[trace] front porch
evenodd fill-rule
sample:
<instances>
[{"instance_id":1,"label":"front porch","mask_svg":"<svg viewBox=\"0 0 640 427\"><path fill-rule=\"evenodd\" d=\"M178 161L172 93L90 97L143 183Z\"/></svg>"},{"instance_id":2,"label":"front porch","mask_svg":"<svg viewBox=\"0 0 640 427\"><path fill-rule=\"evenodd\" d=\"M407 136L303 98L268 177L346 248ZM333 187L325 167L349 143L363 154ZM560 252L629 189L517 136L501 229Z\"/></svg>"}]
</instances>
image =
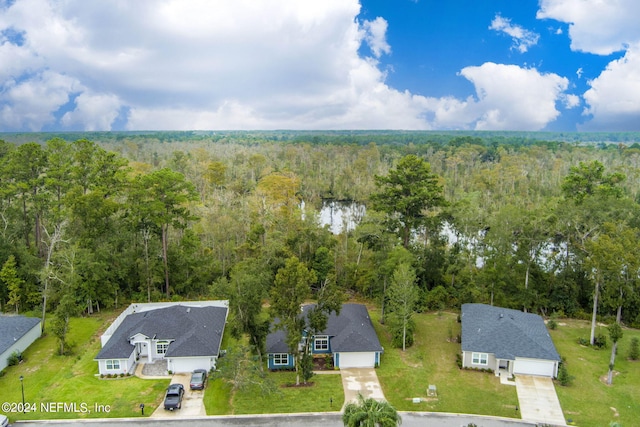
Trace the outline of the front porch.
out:
<instances>
[{"instance_id":1,"label":"front porch","mask_svg":"<svg viewBox=\"0 0 640 427\"><path fill-rule=\"evenodd\" d=\"M169 376L168 368L168 364L166 359L157 359L150 363L148 359L149 358L141 356L137 362L137 365L135 371L135 376L142 378L165 378Z\"/></svg>"}]
</instances>

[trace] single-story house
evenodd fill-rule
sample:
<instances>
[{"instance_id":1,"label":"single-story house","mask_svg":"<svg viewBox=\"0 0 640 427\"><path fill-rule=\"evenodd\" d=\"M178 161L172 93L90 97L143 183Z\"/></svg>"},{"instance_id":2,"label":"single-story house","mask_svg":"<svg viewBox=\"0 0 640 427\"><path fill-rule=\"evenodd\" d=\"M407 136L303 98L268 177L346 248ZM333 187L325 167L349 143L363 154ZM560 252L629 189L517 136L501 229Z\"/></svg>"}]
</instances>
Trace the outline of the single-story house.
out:
<instances>
[{"instance_id":1,"label":"single-story house","mask_svg":"<svg viewBox=\"0 0 640 427\"><path fill-rule=\"evenodd\" d=\"M4 369L8 366L8 359L14 352L23 353L35 340L41 336L41 319L15 315L0 315L0 371Z\"/></svg>"},{"instance_id":2,"label":"single-story house","mask_svg":"<svg viewBox=\"0 0 640 427\"><path fill-rule=\"evenodd\" d=\"M163 359L167 361L167 370L174 372L190 372L196 369L215 369L228 313L228 301L204 301L197 302L133 304L126 309L101 337L102 348L94 360L98 361L100 374L121 374L134 373L137 362L150 363Z\"/></svg>"},{"instance_id":3,"label":"single-story house","mask_svg":"<svg viewBox=\"0 0 640 427\"><path fill-rule=\"evenodd\" d=\"M463 304L461 317L462 327L461 342L462 352L462 366L468 368L489 369L494 370L497 374L519 374L557 377L559 363L561 359L549 334L543 319L539 315L482 304Z\"/></svg>"},{"instance_id":4,"label":"single-story house","mask_svg":"<svg viewBox=\"0 0 640 427\"><path fill-rule=\"evenodd\" d=\"M332 355L334 366L338 368L373 367L380 365L380 357L384 350L380 343L369 316L366 306L359 304L343 304L339 316L334 312L329 315L326 329L312 338L311 350L314 355ZM282 369L291 369L295 367L294 355L290 354L286 342L286 332L282 330L276 330L272 324L272 332L267 336L266 345L266 350L268 357L268 368L273 370ZM302 316L306 316L313 305L307 305L302 307Z\"/></svg>"}]
</instances>

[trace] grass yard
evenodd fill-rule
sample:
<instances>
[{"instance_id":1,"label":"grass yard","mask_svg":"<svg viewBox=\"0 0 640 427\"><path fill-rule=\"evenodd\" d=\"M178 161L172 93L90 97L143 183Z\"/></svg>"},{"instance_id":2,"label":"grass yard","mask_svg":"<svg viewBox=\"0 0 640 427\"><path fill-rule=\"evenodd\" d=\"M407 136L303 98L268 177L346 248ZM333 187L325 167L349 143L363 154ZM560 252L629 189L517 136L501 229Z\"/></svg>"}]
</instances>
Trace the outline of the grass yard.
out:
<instances>
[{"instance_id":1,"label":"grass yard","mask_svg":"<svg viewBox=\"0 0 640 427\"><path fill-rule=\"evenodd\" d=\"M204 401L206 409L208 415L286 413L339 411L343 405L344 397L341 377L338 373L326 375L314 375L310 381L315 385L307 387L286 387L285 384L295 384L295 372L269 372L270 376L279 387L275 393L264 395L258 387L250 387L232 395L230 388L220 378L210 381L206 391Z\"/></svg>"},{"instance_id":2,"label":"grass yard","mask_svg":"<svg viewBox=\"0 0 640 427\"><path fill-rule=\"evenodd\" d=\"M519 418L520 414L516 411L517 395L515 386L501 385L499 379L492 374L458 369L456 362L456 354L460 352L460 343L450 341L460 333L460 325L457 321L457 314L447 312L419 314L415 315L416 326L415 343L403 353L400 349L391 348L391 339L384 326L379 323L380 314L379 309L368 307L372 320L385 351L377 372L385 396L394 407L401 411L431 411L476 414ZM427 389L430 384L437 385L437 398L428 398ZM416 397L424 398L422 402L416 404L411 401Z\"/></svg>"},{"instance_id":3,"label":"grass yard","mask_svg":"<svg viewBox=\"0 0 640 427\"><path fill-rule=\"evenodd\" d=\"M562 319L557 329L551 332L556 347L561 356L566 358L568 371L575 378L571 386L567 387L556 385L556 390L566 418L573 420L575 424L584 427L593 427L608 426L611 421L620 422L623 427L638 426L640 421L640 402L638 396L640 389L640 361L627 360L631 338L635 336L640 338L640 330L624 329L624 335L619 342L615 366L616 374L610 387L602 379L607 373L611 348L598 350L578 344L578 338L590 338L590 323L585 321L569 320ZM609 336L605 327L600 327L599 332Z\"/></svg>"},{"instance_id":4,"label":"grass yard","mask_svg":"<svg viewBox=\"0 0 640 427\"><path fill-rule=\"evenodd\" d=\"M18 413L7 414L12 420L57 418L106 417L130 417L141 416L139 407L140 403L145 403L145 415L149 415L160 404L169 380L143 380L133 377L107 380L97 378L98 368L97 364L93 359L98 353L100 346L99 334L113 321L114 314L105 312L88 318L76 318L71 320L70 341L76 343L75 356L57 356L57 340L51 335L41 337L24 352L25 361L17 366L7 368L4 376L0 378L0 390L2 390L2 401L21 403L22 399L19 377L24 376L25 401L35 405L35 411L26 414ZM43 405L55 405L59 403L76 404L77 412L54 412L43 412ZM109 412L96 412L95 405L102 405L103 410L109 404ZM86 411L82 404L86 404Z\"/></svg>"},{"instance_id":5,"label":"grass yard","mask_svg":"<svg viewBox=\"0 0 640 427\"><path fill-rule=\"evenodd\" d=\"M315 375L309 380L315 384L309 387L281 387L286 384L295 384L295 372L273 372L269 374L279 387L276 393L268 395L261 394L259 390L249 388L234 395L233 400L234 414L284 413L299 412L317 412L340 411L344 401L344 393L340 374Z\"/></svg>"}]
</instances>

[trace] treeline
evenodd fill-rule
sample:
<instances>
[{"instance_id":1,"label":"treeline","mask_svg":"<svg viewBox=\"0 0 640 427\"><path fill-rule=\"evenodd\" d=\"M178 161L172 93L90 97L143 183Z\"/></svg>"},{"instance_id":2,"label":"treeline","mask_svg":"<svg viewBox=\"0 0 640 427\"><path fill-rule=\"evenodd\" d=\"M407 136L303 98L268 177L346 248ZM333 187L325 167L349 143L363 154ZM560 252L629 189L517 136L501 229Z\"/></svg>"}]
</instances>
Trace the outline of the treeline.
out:
<instances>
[{"instance_id":1,"label":"treeline","mask_svg":"<svg viewBox=\"0 0 640 427\"><path fill-rule=\"evenodd\" d=\"M454 308L465 302L485 302L546 314L590 317L598 287L596 311L601 316L615 316L620 308L621 319L629 325L640 325L640 307L636 293L640 255L627 241L637 234L640 179L640 146L609 144L577 144L512 135L447 135L404 132L301 133L285 132L95 134L95 143L87 139L50 139L43 143L0 143L0 303L4 311L46 310L64 325L70 316L132 301L225 297L241 304L245 285L260 298L268 298L277 273L294 257L316 274L317 282L308 285L315 291L331 280L344 292L384 302L398 266L412 267L418 292L416 310ZM408 236L398 220L398 212L381 202L382 184L410 154L426 162L441 188L443 203L419 212ZM336 236L319 225L317 214L324 199L352 200L367 205L367 215L355 230ZM300 201L305 200L305 212L300 211Z\"/></svg>"}]
</instances>

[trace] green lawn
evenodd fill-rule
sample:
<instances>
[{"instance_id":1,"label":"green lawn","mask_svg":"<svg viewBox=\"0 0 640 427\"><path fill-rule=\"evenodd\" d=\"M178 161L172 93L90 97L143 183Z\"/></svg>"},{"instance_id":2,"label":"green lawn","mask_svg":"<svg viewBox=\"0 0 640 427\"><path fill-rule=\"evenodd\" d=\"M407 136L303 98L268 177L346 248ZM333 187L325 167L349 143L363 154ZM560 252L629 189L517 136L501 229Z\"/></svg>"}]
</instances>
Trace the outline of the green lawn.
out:
<instances>
[{"instance_id":1,"label":"green lawn","mask_svg":"<svg viewBox=\"0 0 640 427\"><path fill-rule=\"evenodd\" d=\"M344 396L341 378L340 374L326 375L314 375L309 382L315 383L311 387L286 387L287 384L295 384L295 372L274 372L269 374L279 387L277 393L265 395L258 390L250 388L236 393L233 399L234 414L284 413L299 412L316 412L339 411L344 401Z\"/></svg>"},{"instance_id":2,"label":"green lawn","mask_svg":"<svg viewBox=\"0 0 640 427\"><path fill-rule=\"evenodd\" d=\"M0 378L0 388L3 402L22 402L21 389L19 377L24 376L25 401L35 405L35 411L26 414L18 413L7 414L12 420L57 418L102 417L126 417L141 416L139 406L141 402L145 404L145 415L149 415L162 401L163 392L170 380L142 380L134 377L106 380L95 376L98 372L97 363L93 360L100 348L99 331L112 321L113 313L102 313L89 318L72 318L70 332L70 341L76 343L75 356L60 356L56 355L57 343L54 337L50 335L41 337L24 352L25 361L17 366L7 368L4 376ZM43 412L44 407L75 403L79 412L70 412L62 407L60 412ZM109 406L109 413L95 411L95 405ZM90 413L84 411L83 403Z\"/></svg>"},{"instance_id":3,"label":"green lawn","mask_svg":"<svg viewBox=\"0 0 640 427\"><path fill-rule=\"evenodd\" d=\"M571 419L580 427L593 427L608 426L611 421L618 421L625 427L638 426L640 418L640 402L638 396L640 389L640 361L627 360L631 338L635 336L640 338L640 330L625 329L623 337L619 343L615 367L616 375L611 386L606 385L602 379L607 373L611 351L611 347L599 350L579 345L578 338L589 338L590 325L587 321L559 320L557 330L551 331L557 350L567 361L568 372L575 378L571 386L567 387L556 385L556 390L566 418ZM606 328L601 327L600 332L608 335Z\"/></svg>"},{"instance_id":4,"label":"green lawn","mask_svg":"<svg viewBox=\"0 0 640 427\"><path fill-rule=\"evenodd\" d=\"M278 390L270 394L263 394L258 387L250 387L232 395L229 387L220 379L211 380L205 393L205 405L208 415L279 413L340 411L344 400L343 388L340 375L336 373L332 375L314 375L310 381L314 385L302 387L289 387L288 384L295 384L295 372L271 372L267 373L278 386Z\"/></svg>"},{"instance_id":5,"label":"green lawn","mask_svg":"<svg viewBox=\"0 0 640 427\"><path fill-rule=\"evenodd\" d=\"M442 312L415 315L416 326L415 343L403 353L400 349L392 348L386 328L379 323L380 312L376 309L369 307L369 311L385 352L377 372L385 396L396 409L403 411L430 411L477 414L519 418L519 413L515 410L517 403L517 395L515 386L501 385L499 379L492 374L458 369L456 362L456 354L460 352L460 344L454 341L460 331L460 325L457 321L457 314ZM427 389L430 384L436 385L438 395L435 399L427 397ZM427 400L417 404L411 400L417 396Z\"/></svg>"}]
</instances>

